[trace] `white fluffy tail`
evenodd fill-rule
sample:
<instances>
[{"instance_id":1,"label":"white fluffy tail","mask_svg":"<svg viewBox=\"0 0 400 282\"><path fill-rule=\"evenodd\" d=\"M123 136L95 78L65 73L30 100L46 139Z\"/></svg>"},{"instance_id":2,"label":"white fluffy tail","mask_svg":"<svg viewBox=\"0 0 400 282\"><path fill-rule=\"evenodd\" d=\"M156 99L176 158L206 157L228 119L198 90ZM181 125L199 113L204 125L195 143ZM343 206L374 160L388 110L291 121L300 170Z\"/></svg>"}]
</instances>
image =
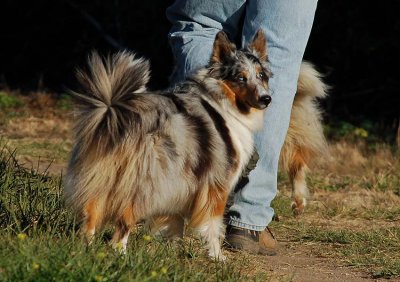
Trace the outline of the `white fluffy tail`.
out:
<instances>
[{"instance_id":1,"label":"white fluffy tail","mask_svg":"<svg viewBox=\"0 0 400 282\"><path fill-rule=\"evenodd\" d=\"M327 92L328 88L326 84L321 79L322 75L318 72L312 64L308 62L303 62L301 65L298 81L296 97L302 97L323 98L327 96Z\"/></svg>"},{"instance_id":2,"label":"white fluffy tail","mask_svg":"<svg viewBox=\"0 0 400 282\"><path fill-rule=\"evenodd\" d=\"M124 139L131 127L130 125L138 117L132 111L132 104L136 94L146 90L146 85L149 79L149 62L143 59L136 59L134 54L127 52L120 52L114 55L103 58L99 56L97 52L93 52L89 58L87 71L77 70L77 77L81 85L82 89L81 93L74 92L72 93L76 100L77 107L75 112L76 118L75 129L76 139L80 141L79 154L84 154L89 148L94 150L98 153L103 153L112 149Z\"/></svg>"}]
</instances>

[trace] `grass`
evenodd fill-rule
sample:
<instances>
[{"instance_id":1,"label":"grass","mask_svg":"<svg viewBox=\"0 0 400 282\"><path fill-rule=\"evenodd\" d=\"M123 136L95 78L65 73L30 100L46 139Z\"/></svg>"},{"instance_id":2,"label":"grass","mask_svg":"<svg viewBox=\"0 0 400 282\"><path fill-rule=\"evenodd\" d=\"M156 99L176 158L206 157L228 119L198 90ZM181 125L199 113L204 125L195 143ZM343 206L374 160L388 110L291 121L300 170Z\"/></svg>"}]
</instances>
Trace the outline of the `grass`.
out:
<instances>
[{"instance_id":1,"label":"grass","mask_svg":"<svg viewBox=\"0 0 400 282\"><path fill-rule=\"evenodd\" d=\"M238 271L233 269L232 265L212 262L197 256L199 252L198 247L188 246L187 242L178 247L155 241L148 242L139 235L132 239L127 255L121 255L107 246L103 240L99 240L88 247L75 235L68 235L60 234L54 238L46 234L29 236L25 237L21 236L6 236L2 244L0 255L7 260L2 259L1 263L3 280L12 281L47 281L51 279L57 281L189 281L236 281L247 278ZM13 254L12 258L8 254Z\"/></svg>"},{"instance_id":2,"label":"grass","mask_svg":"<svg viewBox=\"0 0 400 282\"><path fill-rule=\"evenodd\" d=\"M56 103L57 108L58 108L65 111L72 110L73 108L73 104L71 95L64 93L62 94L61 94Z\"/></svg>"},{"instance_id":3,"label":"grass","mask_svg":"<svg viewBox=\"0 0 400 282\"><path fill-rule=\"evenodd\" d=\"M315 256L320 257L327 257L338 260L341 264L366 270L373 278L389 278L400 277L400 227L394 223L387 227L383 226L382 222L395 222L400 220L400 210L397 206L393 210L377 209L375 211L374 207L364 207L363 211L349 210L338 210L332 212L333 207L328 207L329 211L317 211L315 207L309 206L302 218L298 219L294 219L291 214L290 205L291 198L285 196L279 196L273 201L273 206L280 218L280 222L273 222L272 227L279 233L284 235L284 240L304 246L311 242L314 245L315 249L307 251L313 251ZM359 221L366 222L369 226L362 225L362 227L357 229L348 225L348 220ZM336 220L331 220L336 216L340 217Z\"/></svg>"},{"instance_id":4,"label":"grass","mask_svg":"<svg viewBox=\"0 0 400 282\"><path fill-rule=\"evenodd\" d=\"M334 252L330 252L330 255L341 259L349 266L360 267L366 269L375 278L388 278L400 276L400 227L396 227L387 229L371 230L356 232L344 229L338 230L333 230L309 227L302 227L297 235L297 240L301 242L313 242L327 244L334 247Z\"/></svg>"},{"instance_id":5,"label":"grass","mask_svg":"<svg viewBox=\"0 0 400 282\"><path fill-rule=\"evenodd\" d=\"M11 139L13 140L8 140L11 146L17 148L18 155L29 156L35 158L44 158L61 160L66 161L68 157L70 150L71 144L68 142L62 141L58 143L43 141L44 142L33 141L33 142L21 139Z\"/></svg>"},{"instance_id":6,"label":"grass","mask_svg":"<svg viewBox=\"0 0 400 282\"><path fill-rule=\"evenodd\" d=\"M14 108L22 105L22 102L17 96L9 94L3 91L0 91L0 109L3 110L11 108Z\"/></svg>"},{"instance_id":7,"label":"grass","mask_svg":"<svg viewBox=\"0 0 400 282\"><path fill-rule=\"evenodd\" d=\"M50 280L61 281L234 281L257 280L262 281L266 279L265 275L253 273L248 276L248 263L242 260L239 264L213 262L207 258L200 242L192 238L177 243L167 243L144 235L143 231L139 228L131 237L127 255L121 255L109 247L107 243L111 233L109 229L98 236L96 241L88 247L79 235L75 217L64 207L61 178L56 176L51 177L45 173L38 173L32 170L28 170L20 166L12 153L3 150L0 155L0 238L0 281L46 281Z\"/></svg>"},{"instance_id":8,"label":"grass","mask_svg":"<svg viewBox=\"0 0 400 282\"><path fill-rule=\"evenodd\" d=\"M112 231L108 227L89 248L79 235L75 218L63 205L62 182L59 172L64 165L71 147L69 114L71 98L64 96L55 102L52 95L38 95L27 100L23 97L19 98L24 104L15 104L0 112L0 128L3 133L0 143L0 194L0 281L251 281L264 281L268 279L291 281L295 274L274 266L271 273L268 258L228 253L229 263L222 264L209 261L200 242L193 237L172 244L148 237L140 227L131 236L127 256L121 256L107 245ZM323 271L336 266L347 266L368 274L372 278L400 278L400 229L398 225L400 218L400 157L390 145L375 142L374 132L365 125L368 135L361 129L343 124L331 147L332 158L318 161L309 174L308 181L311 192L311 198L303 216L295 219L291 212L290 183L286 175L279 174L279 196L272 202L280 221L271 224L280 241L287 242L287 248L304 257L328 259L327 264L318 266ZM45 158L55 160L48 171ZM41 173L25 167L37 167ZM24 164L23 168L16 159L16 155ZM349 140L339 140L343 137L350 136Z\"/></svg>"},{"instance_id":9,"label":"grass","mask_svg":"<svg viewBox=\"0 0 400 282\"><path fill-rule=\"evenodd\" d=\"M73 219L69 213L64 209L62 201L62 186L60 177L49 177L45 172L41 173L21 167L15 158L15 154L2 149L0 156L0 226L3 232L15 234L23 232L31 236L33 232L54 232L70 230L72 225Z\"/></svg>"},{"instance_id":10,"label":"grass","mask_svg":"<svg viewBox=\"0 0 400 282\"><path fill-rule=\"evenodd\" d=\"M340 265L344 265L357 268L367 272L372 278L400 278L400 228L398 224L400 220L400 162L399 153L389 146L382 144L376 144L372 150L368 144L358 142L354 145L347 143L336 143L332 145L332 159L317 165L308 181L312 196L303 216L297 219L293 218L290 206L291 200L289 191L291 187L286 175L279 175L281 192L272 204L281 222L273 222L272 226L278 234L282 234L282 239L290 242L313 256L320 257L326 257Z\"/></svg>"}]
</instances>

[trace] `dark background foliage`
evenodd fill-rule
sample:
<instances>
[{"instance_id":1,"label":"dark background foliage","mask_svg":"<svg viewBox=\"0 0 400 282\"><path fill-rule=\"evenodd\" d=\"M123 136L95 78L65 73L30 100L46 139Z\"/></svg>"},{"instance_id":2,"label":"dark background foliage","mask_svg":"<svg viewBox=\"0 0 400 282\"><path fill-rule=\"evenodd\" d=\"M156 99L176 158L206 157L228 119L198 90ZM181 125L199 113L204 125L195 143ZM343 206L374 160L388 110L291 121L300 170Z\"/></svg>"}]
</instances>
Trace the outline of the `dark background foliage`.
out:
<instances>
[{"instance_id":1,"label":"dark background foliage","mask_svg":"<svg viewBox=\"0 0 400 282\"><path fill-rule=\"evenodd\" d=\"M167 39L167 34L170 26L165 17L165 10L173 1L161 1L115 0L111 1L47 0L26 1L12 0L2 0L0 4L0 81L4 87L26 91L42 88L59 92L73 86L73 71L76 66L82 65L89 51L95 48L105 54L123 48L134 50L139 54L150 59L152 64L151 88L156 89L168 87L168 77L172 69L173 62ZM315 63L322 72L326 74L326 80L332 87L329 98L324 103L328 121L333 123L339 120L345 120L366 127L377 126L385 132L394 131L397 126L400 113L400 33L399 0L389 0L378 2L359 0L321 0L319 4L313 29L304 58Z\"/></svg>"}]
</instances>

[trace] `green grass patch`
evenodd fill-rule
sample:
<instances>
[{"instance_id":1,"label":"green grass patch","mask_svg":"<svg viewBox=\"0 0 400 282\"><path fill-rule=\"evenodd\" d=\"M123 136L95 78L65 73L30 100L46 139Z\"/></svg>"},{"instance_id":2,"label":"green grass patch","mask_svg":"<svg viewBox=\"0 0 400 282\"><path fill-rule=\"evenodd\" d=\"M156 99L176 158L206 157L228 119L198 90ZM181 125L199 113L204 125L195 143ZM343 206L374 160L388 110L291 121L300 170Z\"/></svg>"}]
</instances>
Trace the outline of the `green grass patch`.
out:
<instances>
[{"instance_id":1,"label":"green grass patch","mask_svg":"<svg viewBox=\"0 0 400 282\"><path fill-rule=\"evenodd\" d=\"M129 242L127 255L121 255L107 245L112 230L107 230L97 236L95 242L89 246L80 238L74 216L64 206L62 181L60 177L51 177L21 167L15 159L14 155L4 150L0 152L0 281L142 281L265 281L267 276L253 272L249 262L242 258L239 263L233 259L226 263L212 262L206 255L202 244L196 239L188 238L180 242L170 243L143 236L141 228L132 234Z\"/></svg>"},{"instance_id":2,"label":"green grass patch","mask_svg":"<svg viewBox=\"0 0 400 282\"><path fill-rule=\"evenodd\" d=\"M289 217L293 217L293 213L291 207L292 200L290 197L279 195L272 201L271 206L274 210L276 215L280 216Z\"/></svg>"},{"instance_id":3,"label":"green grass patch","mask_svg":"<svg viewBox=\"0 0 400 282\"><path fill-rule=\"evenodd\" d=\"M73 101L72 96L66 93L62 93L57 100L57 102L56 104L59 109L66 111L72 110L73 106Z\"/></svg>"},{"instance_id":4,"label":"green grass patch","mask_svg":"<svg viewBox=\"0 0 400 282\"><path fill-rule=\"evenodd\" d=\"M367 141L369 149L375 149L377 145L383 142L393 143L395 140L395 130L388 128L384 128L380 123L369 120L364 120L355 124L342 120L338 121L334 121L329 124L324 125L324 132L327 137L332 140L342 140L344 139L350 142L363 141L361 140Z\"/></svg>"},{"instance_id":5,"label":"green grass patch","mask_svg":"<svg viewBox=\"0 0 400 282\"><path fill-rule=\"evenodd\" d=\"M144 240L142 236L138 236L140 232L133 235L126 255L121 255L112 249L101 239L89 246L74 234L66 236L53 237L46 234L33 234L27 237L19 236L5 236L0 253L0 266L3 270L0 280L17 281L47 281L51 280L58 281L238 281L249 279L240 273L232 264L216 263L205 258L198 243L194 247L185 242L178 246L168 244L154 240L150 241Z\"/></svg>"},{"instance_id":6,"label":"green grass patch","mask_svg":"<svg viewBox=\"0 0 400 282\"><path fill-rule=\"evenodd\" d=\"M18 107L22 105L23 103L22 101L15 96L13 95L11 95L3 91L0 91L0 109L4 110L6 109Z\"/></svg>"},{"instance_id":7,"label":"green grass patch","mask_svg":"<svg viewBox=\"0 0 400 282\"><path fill-rule=\"evenodd\" d=\"M54 232L71 228L72 218L63 207L62 200L62 194L61 179L58 177L53 178L46 175L37 173L33 170L29 170L21 167L16 160L14 154L10 154L3 149L0 156L0 227L4 231L15 233L22 232L29 233L37 230Z\"/></svg>"}]
</instances>

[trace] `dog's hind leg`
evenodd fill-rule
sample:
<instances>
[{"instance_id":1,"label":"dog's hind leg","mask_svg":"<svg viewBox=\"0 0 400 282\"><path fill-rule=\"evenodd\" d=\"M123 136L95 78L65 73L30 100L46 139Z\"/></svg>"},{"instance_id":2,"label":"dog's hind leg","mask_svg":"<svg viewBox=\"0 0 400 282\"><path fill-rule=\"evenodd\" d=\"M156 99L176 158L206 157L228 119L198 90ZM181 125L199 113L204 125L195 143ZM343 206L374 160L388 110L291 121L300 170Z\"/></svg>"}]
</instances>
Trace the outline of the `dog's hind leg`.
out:
<instances>
[{"instance_id":1,"label":"dog's hind leg","mask_svg":"<svg viewBox=\"0 0 400 282\"><path fill-rule=\"evenodd\" d=\"M216 187L211 187L208 189L203 189L196 198L191 218L190 227L193 227L200 235L207 245L208 253L211 258L222 261L226 259L221 250L221 241L224 235L223 220L223 216L228 194L225 189Z\"/></svg>"},{"instance_id":2,"label":"dog's hind leg","mask_svg":"<svg viewBox=\"0 0 400 282\"><path fill-rule=\"evenodd\" d=\"M292 206L292 210L295 216L298 216L302 214L307 203L307 199L309 196L309 192L306 181L306 173L308 169L306 163L307 156L306 152L305 152L298 148L296 148L292 158L289 162L288 167L289 165L289 174L290 180L292 184L292 200L293 198Z\"/></svg>"},{"instance_id":3,"label":"dog's hind leg","mask_svg":"<svg viewBox=\"0 0 400 282\"><path fill-rule=\"evenodd\" d=\"M127 243L131 228L136 224L136 220L135 217L132 207L127 207L124 211L120 219L117 221L116 228L111 241L112 247L117 250L124 254L126 253Z\"/></svg>"},{"instance_id":4,"label":"dog's hind leg","mask_svg":"<svg viewBox=\"0 0 400 282\"><path fill-rule=\"evenodd\" d=\"M94 199L87 202L84 207L83 214L83 221L82 230L81 230L87 241L89 245L93 240L96 229L96 228L99 224L100 218L100 213L97 200Z\"/></svg>"},{"instance_id":5,"label":"dog's hind leg","mask_svg":"<svg viewBox=\"0 0 400 282\"><path fill-rule=\"evenodd\" d=\"M182 238L184 231L184 218L179 215L175 215L171 216L161 216L150 219L146 224L146 228L153 234L169 240L176 238Z\"/></svg>"}]
</instances>

